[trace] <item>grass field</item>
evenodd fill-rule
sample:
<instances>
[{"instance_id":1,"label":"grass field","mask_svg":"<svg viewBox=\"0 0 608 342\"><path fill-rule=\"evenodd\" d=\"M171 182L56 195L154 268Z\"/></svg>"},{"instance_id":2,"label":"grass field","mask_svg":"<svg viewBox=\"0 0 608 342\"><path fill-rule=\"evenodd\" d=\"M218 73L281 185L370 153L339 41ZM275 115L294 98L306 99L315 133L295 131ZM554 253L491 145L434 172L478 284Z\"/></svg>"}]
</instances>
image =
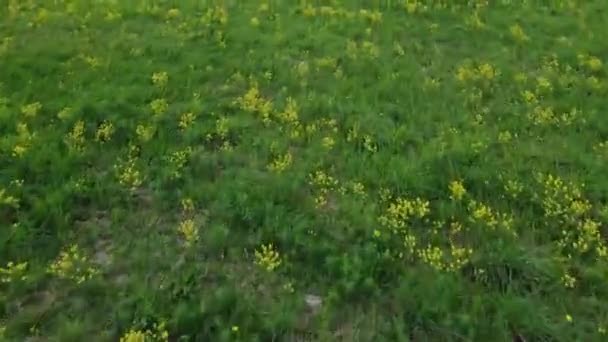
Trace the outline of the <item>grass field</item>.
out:
<instances>
[{"instance_id":1,"label":"grass field","mask_svg":"<svg viewBox=\"0 0 608 342\"><path fill-rule=\"evenodd\" d=\"M524 1L338 1L0 0L0 341L18 341L608 341L608 47L606 43L608 6L605 0Z\"/></svg>"}]
</instances>

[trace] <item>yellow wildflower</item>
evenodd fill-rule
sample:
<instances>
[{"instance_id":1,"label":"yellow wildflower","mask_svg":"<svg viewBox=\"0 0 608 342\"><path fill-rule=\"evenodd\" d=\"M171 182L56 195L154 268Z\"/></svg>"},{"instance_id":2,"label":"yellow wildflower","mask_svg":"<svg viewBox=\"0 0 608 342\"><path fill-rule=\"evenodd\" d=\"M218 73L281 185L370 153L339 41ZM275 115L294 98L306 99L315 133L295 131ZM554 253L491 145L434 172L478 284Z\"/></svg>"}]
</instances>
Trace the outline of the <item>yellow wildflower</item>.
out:
<instances>
[{"instance_id":1,"label":"yellow wildflower","mask_svg":"<svg viewBox=\"0 0 608 342\"><path fill-rule=\"evenodd\" d=\"M108 121L104 121L99 127L96 132L96 141L102 142L106 142L110 140L114 132L114 127L112 123Z\"/></svg>"},{"instance_id":2,"label":"yellow wildflower","mask_svg":"<svg viewBox=\"0 0 608 342\"><path fill-rule=\"evenodd\" d=\"M563 283L566 288L574 288L576 282L576 278L567 273L565 273L562 277L561 279Z\"/></svg>"},{"instance_id":3,"label":"yellow wildflower","mask_svg":"<svg viewBox=\"0 0 608 342\"><path fill-rule=\"evenodd\" d=\"M262 245L260 250L255 250L255 263L270 272L274 270L281 265L281 261L280 254L275 250L272 244Z\"/></svg>"},{"instance_id":4,"label":"yellow wildflower","mask_svg":"<svg viewBox=\"0 0 608 342\"><path fill-rule=\"evenodd\" d=\"M196 119L196 115L194 113L190 112L186 112L181 115L180 120L178 125L181 130L185 130L193 124Z\"/></svg>"},{"instance_id":5,"label":"yellow wildflower","mask_svg":"<svg viewBox=\"0 0 608 342\"><path fill-rule=\"evenodd\" d=\"M85 140L85 125L84 121L80 120L75 123L73 128L66 138L66 142L72 149L76 150L80 150L84 148Z\"/></svg>"},{"instance_id":6,"label":"yellow wildflower","mask_svg":"<svg viewBox=\"0 0 608 342\"><path fill-rule=\"evenodd\" d=\"M29 117L35 117L38 113L42 107L42 106L39 102L35 102L21 107L21 111L24 116Z\"/></svg>"},{"instance_id":7,"label":"yellow wildflower","mask_svg":"<svg viewBox=\"0 0 608 342\"><path fill-rule=\"evenodd\" d=\"M28 264L27 262L17 263L12 262L8 262L5 268L0 267L0 283L9 283L15 281L22 281L27 278L26 273L25 275Z\"/></svg>"},{"instance_id":8,"label":"yellow wildflower","mask_svg":"<svg viewBox=\"0 0 608 342\"><path fill-rule=\"evenodd\" d=\"M48 272L58 277L68 279L80 283L90 279L96 275L98 271L90 265L89 259L84 255L77 245L73 245L59 253L58 257L48 268Z\"/></svg>"},{"instance_id":9,"label":"yellow wildflower","mask_svg":"<svg viewBox=\"0 0 608 342\"><path fill-rule=\"evenodd\" d=\"M152 74L151 78L154 85L160 88L164 88L167 85L169 77L167 72L163 71L164 72L157 72Z\"/></svg>"},{"instance_id":10,"label":"yellow wildflower","mask_svg":"<svg viewBox=\"0 0 608 342\"><path fill-rule=\"evenodd\" d=\"M292 162L292 155L288 152L283 155L278 156L268 165L268 169L275 172L280 173L287 169L291 164Z\"/></svg>"},{"instance_id":11,"label":"yellow wildflower","mask_svg":"<svg viewBox=\"0 0 608 342\"><path fill-rule=\"evenodd\" d=\"M522 27L518 24L514 24L509 29L511 34L513 38L519 42L526 42L530 40L530 39L525 33Z\"/></svg>"},{"instance_id":12,"label":"yellow wildflower","mask_svg":"<svg viewBox=\"0 0 608 342\"><path fill-rule=\"evenodd\" d=\"M198 230L195 223L193 219L186 219L179 224L178 231L182 236L185 242L186 246L191 246L195 244L199 239Z\"/></svg>"},{"instance_id":13,"label":"yellow wildflower","mask_svg":"<svg viewBox=\"0 0 608 342\"><path fill-rule=\"evenodd\" d=\"M9 195L5 189L1 188L0 189L0 205L2 205L12 207L18 207L19 205L19 201L16 197Z\"/></svg>"},{"instance_id":14,"label":"yellow wildflower","mask_svg":"<svg viewBox=\"0 0 608 342\"><path fill-rule=\"evenodd\" d=\"M324 147L327 149L332 149L332 148L335 144L335 140L330 136L325 136L327 137L323 137L322 142L323 147Z\"/></svg>"},{"instance_id":15,"label":"yellow wildflower","mask_svg":"<svg viewBox=\"0 0 608 342\"><path fill-rule=\"evenodd\" d=\"M150 107L155 115L161 115L167 112L169 106L167 100L166 100L162 98L161 98L153 100L150 104Z\"/></svg>"},{"instance_id":16,"label":"yellow wildflower","mask_svg":"<svg viewBox=\"0 0 608 342\"><path fill-rule=\"evenodd\" d=\"M181 14L180 10L176 8L172 8L167 11L167 18L169 19L173 19L179 17Z\"/></svg>"},{"instance_id":17,"label":"yellow wildflower","mask_svg":"<svg viewBox=\"0 0 608 342\"><path fill-rule=\"evenodd\" d=\"M120 342L146 342L146 335L143 331L129 330L125 335L120 338Z\"/></svg>"},{"instance_id":18,"label":"yellow wildflower","mask_svg":"<svg viewBox=\"0 0 608 342\"><path fill-rule=\"evenodd\" d=\"M463 181L451 181L449 185L449 189L451 194L450 197L453 200L457 200L457 201L461 200L466 193L466 190L462 182Z\"/></svg>"}]
</instances>

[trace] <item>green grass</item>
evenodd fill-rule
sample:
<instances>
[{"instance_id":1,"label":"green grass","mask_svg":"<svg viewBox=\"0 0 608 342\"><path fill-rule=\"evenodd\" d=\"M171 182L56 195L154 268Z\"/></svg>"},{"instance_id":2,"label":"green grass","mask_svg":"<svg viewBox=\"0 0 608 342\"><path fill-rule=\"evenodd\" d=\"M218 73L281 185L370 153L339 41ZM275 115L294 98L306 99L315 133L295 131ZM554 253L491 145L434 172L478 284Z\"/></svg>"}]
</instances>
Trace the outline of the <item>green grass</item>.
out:
<instances>
[{"instance_id":1,"label":"green grass","mask_svg":"<svg viewBox=\"0 0 608 342\"><path fill-rule=\"evenodd\" d=\"M0 317L0 338L9 341L458 341L603 341L608 327L608 117L608 51L605 40L608 5L602 0L541 1L330 1L299 4L294 1L121 1L9 1L0 5ZM304 298L317 295L323 303L312 308Z\"/></svg>"}]
</instances>

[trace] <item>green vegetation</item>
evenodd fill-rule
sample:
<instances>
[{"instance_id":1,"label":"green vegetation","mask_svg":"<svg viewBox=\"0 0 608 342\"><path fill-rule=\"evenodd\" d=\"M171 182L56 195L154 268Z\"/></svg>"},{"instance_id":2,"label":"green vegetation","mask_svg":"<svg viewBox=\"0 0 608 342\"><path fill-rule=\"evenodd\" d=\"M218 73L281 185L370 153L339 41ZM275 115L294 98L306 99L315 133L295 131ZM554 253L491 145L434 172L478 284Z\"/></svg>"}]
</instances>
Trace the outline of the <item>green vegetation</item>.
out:
<instances>
[{"instance_id":1,"label":"green vegetation","mask_svg":"<svg viewBox=\"0 0 608 342\"><path fill-rule=\"evenodd\" d=\"M605 42L608 2L599 0L528 1L283 1L39 0L9 0L0 6L0 325L0 338L9 341L501 341L603 341L608 327L608 135L608 50Z\"/></svg>"}]
</instances>

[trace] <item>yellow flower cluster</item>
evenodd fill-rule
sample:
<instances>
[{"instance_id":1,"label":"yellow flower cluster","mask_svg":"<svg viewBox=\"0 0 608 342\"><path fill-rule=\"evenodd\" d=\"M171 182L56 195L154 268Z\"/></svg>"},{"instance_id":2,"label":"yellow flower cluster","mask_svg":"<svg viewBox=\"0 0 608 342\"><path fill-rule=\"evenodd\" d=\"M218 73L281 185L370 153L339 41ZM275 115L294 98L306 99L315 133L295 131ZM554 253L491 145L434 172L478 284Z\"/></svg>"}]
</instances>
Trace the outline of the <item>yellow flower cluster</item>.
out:
<instances>
[{"instance_id":1,"label":"yellow flower cluster","mask_svg":"<svg viewBox=\"0 0 608 342\"><path fill-rule=\"evenodd\" d=\"M521 43L522 42L526 42L530 41L530 39L526 34L523 29L519 24L513 24L509 29L511 36L517 41Z\"/></svg>"},{"instance_id":2,"label":"yellow flower cluster","mask_svg":"<svg viewBox=\"0 0 608 342\"><path fill-rule=\"evenodd\" d=\"M171 177L176 179L182 177L182 171L192 153L192 148L189 146L181 150L175 151L171 153L167 156L165 158L171 171Z\"/></svg>"},{"instance_id":3,"label":"yellow flower cluster","mask_svg":"<svg viewBox=\"0 0 608 342\"><path fill-rule=\"evenodd\" d=\"M216 124L215 131L216 135L220 137L222 139L226 139L228 135L229 129L229 122L228 120L224 115L216 120Z\"/></svg>"},{"instance_id":4,"label":"yellow flower cluster","mask_svg":"<svg viewBox=\"0 0 608 342\"><path fill-rule=\"evenodd\" d=\"M253 82L248 91L242 96L237 98L236 102L242 110L253 113L257 113L261 117L263 122L267 124L271 122L271 114L273 106L272 102L263 98L260 93L257 83Z\"/></svg>"},{"instance_id":5,"label":"yellow flower cluster","mask_svg":"<svg viewBox=\"0 0 608 342\"><path fill-rule=\"evenodd\" d=\"M19 158L23 156L27 151L31 145L35 135L29 131L28 127L26 123L18 123L16 128L17 134L16 143L13 147L12 152L12 156Z\"/></svg>"},{"instance_id":6,"label":"yellow flower cluster","mask_svg":"<svg viewBox=\"0 0 608 342\"><path fill-rule=\"evenodd\" d=\"M160 116L168 111L169 105L166 99L162 98L159 98L154 100L150 103L150 107L154 115Z\"/></svg>"},{"instance_id":7,"label":"yellow flower cluster","mask_svg":"<svg viewBox=\"0 0 608 342\"><path fill-rule=\"evenodd\" d=\"M215 6L207 9L201 20L202 23L207 26L218 25L222 26L226 24L228 20L228 13L224 7L220 6Z\"/></svg>"},{"instance_id":8,"label":"yellow flower cluster","mask_svg":"<svg viewBox=\"0 0 608 342\"><path fill-rule=\"evenodd\" d=\"M523 190L523 185L520 181L510 179L505 181L504 188L505 192L512 198L516 198L520 195Z\"/></svg>"},{"instance_id":9,"label":"yellow flower cluster","mask_svg":"<svg viewBox=\"0 0 608 342\"><path fill-rule=\"evenodd\" d=\"M562 237L558 242L558 246L565 250L573 250L580 254L590 251L593 247L597 257L604 258L608 255L608 249L600 233L600 224L592 219L587 219L577 223L574 230L562 230Z\"/></svg>"},{"instance_id":10,"label":"yellow flower cluster","mask_svg":"<svg viewBox=\"0 0 608 342\"><path fill-rule=\"evenodd\" d=\"M450 252L446 253L443 249L437 246L433 246L429 244L424 248L418 250L417 253L418 258L424 263L438 271L454 272L460 269L468 263L473 252L471 248L458 247L452 244L450 246ZM412 246L411 236L409 240L412 250L415 245L415 242Z\"/></svg>"},{"instance_id":11,"label":"yellow flower cluster","mask_svg":"<svg viewBox=\"0 0 608 342\"><path fill-rule=\"evenodd\" d=\"M482 224L484 226L493 230L500 228L514 235L517 233L513 229L513 218L505 213L501 213L493 209L489 206L481 202L471 200L468 204L468 208L471 222Z\"/></svg>"},{"instance_id":12,"label":"yellow flower cluster","mask_svg":"<svg viewBox=\"0 0 608 342\"><path fill-rule=\"evenodd\" d=\"M194 212L195 208L193 200L189 198L185 198L180 201L180 203L182 208L182 212L185 214L191 214Z\"/></svg>"},{"instance_id":13,"label":"yellow flower cluster","mask_svg":"<svg viewBox=\"0 0 608 342\"><path fill-rule=\"evenodd\" d=\"M582 53L577 55L578 61L580 66L585 67L590 71L593 72L598 72L602 69L603 65L602 61L598 57L589 55L584 53Z\"/></svg>"},{"instance_id":14,"label":"yellow flower cluster","mask_svg":"<svg viewBox=\"0 0 608 342\"><path fill-rule=\"evenodd\" d=\"M84 148L85 144L85 122L82 120L78 120L75 124L72 129L68 134L65 140L67 145L72 149L76 151L80 151Z\"/></svg>"},{"instance_id":15,"label":"yellow flower cluster","mask_svg":"<svg viewBox=\"0 0 608 342\"><path fill-rule=\"evenodd\" d=\"M542 201L542 205L545 213L545 217L550 218L558 218L566 221L573 222L590 211L591 205L589 201L583 198L581 188L573 183L565 181L558 176L538 174L537 181L543 186Z\"/></svg>"},{"instance_id":16,"label":"yellow flower cluster","mask_svg":"<svg viewBox=\"0 0 608 342\"><path fill-rule=\"evenodd\" d=\"M427 247L422 249L418 250L418 256L421 260L421 261L437 270L443 270L444 266L442 261L443 257L443 251L440 247L428 245Z\"/></svg>"},{"instance_id":17,"label":"yellow flower cluster","mask_svg":"<svg viewBox=\"0 0 608 342\"><path fill-rule=\"evenodd\" d=\"M390 203L384 214L379 217L379 222L384 226L391 229L395 232L403 230L406 228L410 219L415 218L422 219L430 213L429 202L420 198L409 199L405 198L398 198Z\"/></svg>"},{"instance_id":18,"label":"yellow flower cluster","mask_svg":"<svg viewBox=\"0 0 608 342\"><path fill-rule=\"evenodd\" d=\"M173 19L177 18L181 16L181 11L178 9L176 8L172 8L168 10L166 16L167 19Z\"/></svg>"},{"instance_id":19,"label":"yellow flower cluster","mask_svg":"<svg viewBox=\"0 0 608 342\"><path fill-rule=\"evenodd\" d=\"M351 59L355 60L359 58L359 56L367 57L373 59L379 57L380 53L380 48L374 43L370 41L365 41L358 43L353 40L347 40L346 53Z\"/></svg>"},{"instance_id":20,"label":"yellow flower cluster","mask_svg":"<svg viewBox=\"0 0 608 342\"><path fill-rule=\"evenodd\" d=\"M359 12L359 16L367 20L372 23L380 23L382 20L382 14L380 11L374 10L361 9Z\"/></svg>"},{"instance_id":21,"label":"yellow flower cluster","mask_svg":"<svg viewBox=\"0 0 608 342\"><path fill-rule=\"evenodd\" d=\"M467 191L466 190L462 182L463 181L451 181L449 185L450 195L450 199L454 200L459 201L463 198Z\"/></svg>"},{"instance_id":22,"label":"yellow flower cluster","mask_svg":"<svg viewBox=\"0 0 608 342\"><path fill-rule=\"evenodd\" d=\"M456 77L459 82L465 83L471 81L477 81L481 80L490 81L494 80L500 73L495 67L488 63L481 63L475 66L470 63L466 63L466 64L459 66L456 71Z\"/></svg>"},{"instance_id":23,"label":"yellow flower cluster","mask_svg":"<svg viewBox=\"0 0 608 342\"><path fill-rule=\"evenodd\" d=\"M182 217L182 221L178 224L177 230L183 240L186 247L191 247L195 245L199 240L199 231L196 217L195 208L194 202L189 198L185 198L181 200Z\"/></svg>"},{"instance_id":24,"label":"yellow flower cluster","mask_svg":"<svg viewBox=\"0 0 608 342\"><path fill-rule=\"evenodd\" d=\"M315 197L315 204L317 208L321 208L327 206L327 197L330 191L334 190L338 187L339 183L336 179L322 171L323 170L319 170L309 175L309 184L319 190Z\"/></svg>"},{"instance_id":25,"label":"yellow flower cluster","mask_svg":"<svg viewBox=\"0 0 608 342\"><path fill-rule=\"evenodd\" d=\"M287 152L287 153L275 157L267 167L269 170L275 172L280 173L286 170L292 163L292 157L291 153Z\"/></svg>"},{"instance_id":26,"label":"yellow flower cluster","mask_svg":"<svg viewBox=\"0 0 608 342\"><path fill-rule=\"evenodd\" d=\"M79 284L92 278L99 273L98 270L93 267L87 257L82 252L77 245L73 245L60 253L58 257L48 268L48 272L58 277L72 280Z\"/></svg>"},{"instance_id":27,"label":"yellow flower cluster","mask_svg":"<svg viewBox=\"0 0 608 342\"><path fill-rule=\"evenodd\" d=\"M11 195L9 195L5 189L1 188L0 189L0 206L17 207L19 206L19 200L15 197Z\"/></svg>"},{"instance_id":28,"label":"yellow flower cluster","mask_svg":"<svg viewBox=\"0 0 608 342\"><path fill-rule=\"evenodd\" d=\"M33 102L35 103L28 104L21 107L21 111L24 116L30 118L36 117L42 106L39 102Z\"/></svg>"},{"instance_id":29,"label":"yellow flower cluster","mask_svg":"<svg viewBox=\"0 0 608 342\"><path fill-rule=\"evenodd\" d=\"M353 193L357 195L364 196L366 196L365 187L363 183L354 181L356 182L354 182L351 183L351 188Z\"/></svg>"},{"instance_id":30,"label":"yellow flower cluster","mask_svg":"<svg viewBox=\"0 0 608 342\"><path fill-rule=\"evenodd\" d=\"M566 288L574 288L576 283L576 278L567 273L566 273L561 277L562 282Z\"/></svg>"},{"instance_id":31,"label":"yellow flower cluster","mask_svg":"<svg viewBox=\"0 0 608 342\"><path fill-rule=\"evenodd\" d=\"M266 245L262 245L260 250L255 250L255 263L270 272L276 269L282 263L281 258L279 252L275 250L274 246L271 244Z\"/></svg>"},{"instance_id":32,"label":"yellow flower cluster","mask_svg":"<svg viewBox=\"0 0 608 342\"><path fill-rule=\"evenodd\" d=\"M120 338L120 342L169 342L169 335L167 329L166 331L165 323L162 322L154 325L152 329L140 330L131 329L127 332Z\"/></svg>"},{"instance_id":33,"label":"yellow flower cluster","mask_svg":"<svg viewBox=\"0 0 608 342\"><path fill-rule=\"evenodd\" d=\"M190 127L194 122L195 121L197 116L193 113L191 112L187 112L182 114L179 121L178 126L182 131L184 131Z\"/></svg>"},{"instance_id":34,"label":"yellow flower cluster","mask_svg":"<svg viewBox=\"0 0 608 342\"><path fill-rule=\"evenodd\" d=\"M570 125L574 122L581 117L581 111L575 108L567 112L564 112L560 114L555 112L553 108L549 106L536 105L527 115L529 120L535 125L547 125L551 124L561 126L566 126ZM528 97L529 100L532 97Z\"/></svg>"},{"instance_id":35,"label":"yellow flower cluster","mask_svg":"<svg viewBox=\"0 0 608 342\"><path fill-rule=\"evenodd\" d=\"M376 10L360 9L358 12L349 10L341 7L334 7L326 5L316 7L308 3L300 9L303 16L310 17L318 16L330 18L334 17L352 19L359 18L367 21L373 24L380 23L383 17L381 12Z\"/></svg>"},{"instance_id":36,"label":"yellow flower cluster","mask_svg":"<svg viewBox=\"0 0 608 342\"><path fill-rule=\"evenodd\" d=\"M598 258L605 258L608 254L608 248L600 232L600 223L591 217L592 205L587 199L583 197L581 187L571 182L567 182L556 176L539 174L537 177L538 182L542 185L543 189L542 195L536 195L535 198L540 201L545 213L545 217L550 220L557 220L562 226L561 236L557 243L560 248L570 257L570 252L582 254L593 250Z\"/></svg>"},{"instance_id":37,"label":"yellow flower cluster","mask_svg":"<svg viewBox=\"0 0 608 342\"><path fill-rule=\"evenodd\" d=\"M0 267L0 283L10 283L14 281L20 281L26 280L27 276L26 277L26 272L28 264L27 262L17 263L12 262L8 262L5 268Z\"/></svg>"},{"instance_id":38,"label":"yellow flower cluster","mask_svg":"<svg viewBox=\"0 0 608 342\"><path fill-rule=\"evenodd\" d=\"M150 140L153 136L156 130L156 127L152 125L146 125L138 124L135 132L138 139L142 142L146 142Z\"/></svg>"},{"instance_id":39,"label":"yellow flower cluster","mask_svg":"<svg viewBox=\"0 0 608 342\"><path fill-rule=\"evenodd\" d=\"M105 121L101 123L96 132L95 137L96 141L104 143L110 141L112 136L114 132L114 127L112 123L108 121Z\"/></svg>"},{"instance_id":40,"label":"yellow flower cluster","mask_svg":"<svg viewBox=\"0 0 608 342\"><path fill-rule=\"evenodd\" d=\"M152 83L156 86L160 88L165 88L169 80L168 73L163 71L164 72L160 72L154 73L151 77Z\"/></svg>"},{"instance_id":41,"label":"yellow flower cluster","mask_svg":"<svg viewBox=\"0 0 608 342\"><path fill-rule=\"evenodd\" d=\"M421 13L428 11L428 7L425 3L424 1L416 0L404 0L403 5L408 14Z\"/></svg>"},{"instance_id":42,"label":"yellow flower cluster","mask_svg":"<svg viewBox=\"0 0 608 342\"><path fill-rule=\"evenodd\" d=\"M288 96L285 108L282 112L278 113L277 114L278 119L283 122L285 123L294 124L298 123L298 106L296 102L293 98L289 97Z\"/></svg>"},{"instance_id":43,"label":"yellow flower cluster","mask_svg":"<svg viewBox=\"0 0 608 342\"><path fill-rule=\"evenodd\" d=\"M137 154L139 150L136 146L133 145L129 147L129 152L126 160L120 159L118 161L114 166L114 169L119 182L122 186L126 187L129 191L133 191L137 189L143 182L143 177L141 173L138 168L137 163L138 159Z\"/></svg>"},{"instance_id":44,"label":"yellow flower cluster","mask_svg":"<svg viewBox=\"0 0 608 342\"><path fill-rule=\"evenodd\" d=\"M193 219L185 219L179 224L178 231L181 235L184 240L186 246L189 247L193 246L199 239L198 229Z\"/></svg>"}]
</instances>

